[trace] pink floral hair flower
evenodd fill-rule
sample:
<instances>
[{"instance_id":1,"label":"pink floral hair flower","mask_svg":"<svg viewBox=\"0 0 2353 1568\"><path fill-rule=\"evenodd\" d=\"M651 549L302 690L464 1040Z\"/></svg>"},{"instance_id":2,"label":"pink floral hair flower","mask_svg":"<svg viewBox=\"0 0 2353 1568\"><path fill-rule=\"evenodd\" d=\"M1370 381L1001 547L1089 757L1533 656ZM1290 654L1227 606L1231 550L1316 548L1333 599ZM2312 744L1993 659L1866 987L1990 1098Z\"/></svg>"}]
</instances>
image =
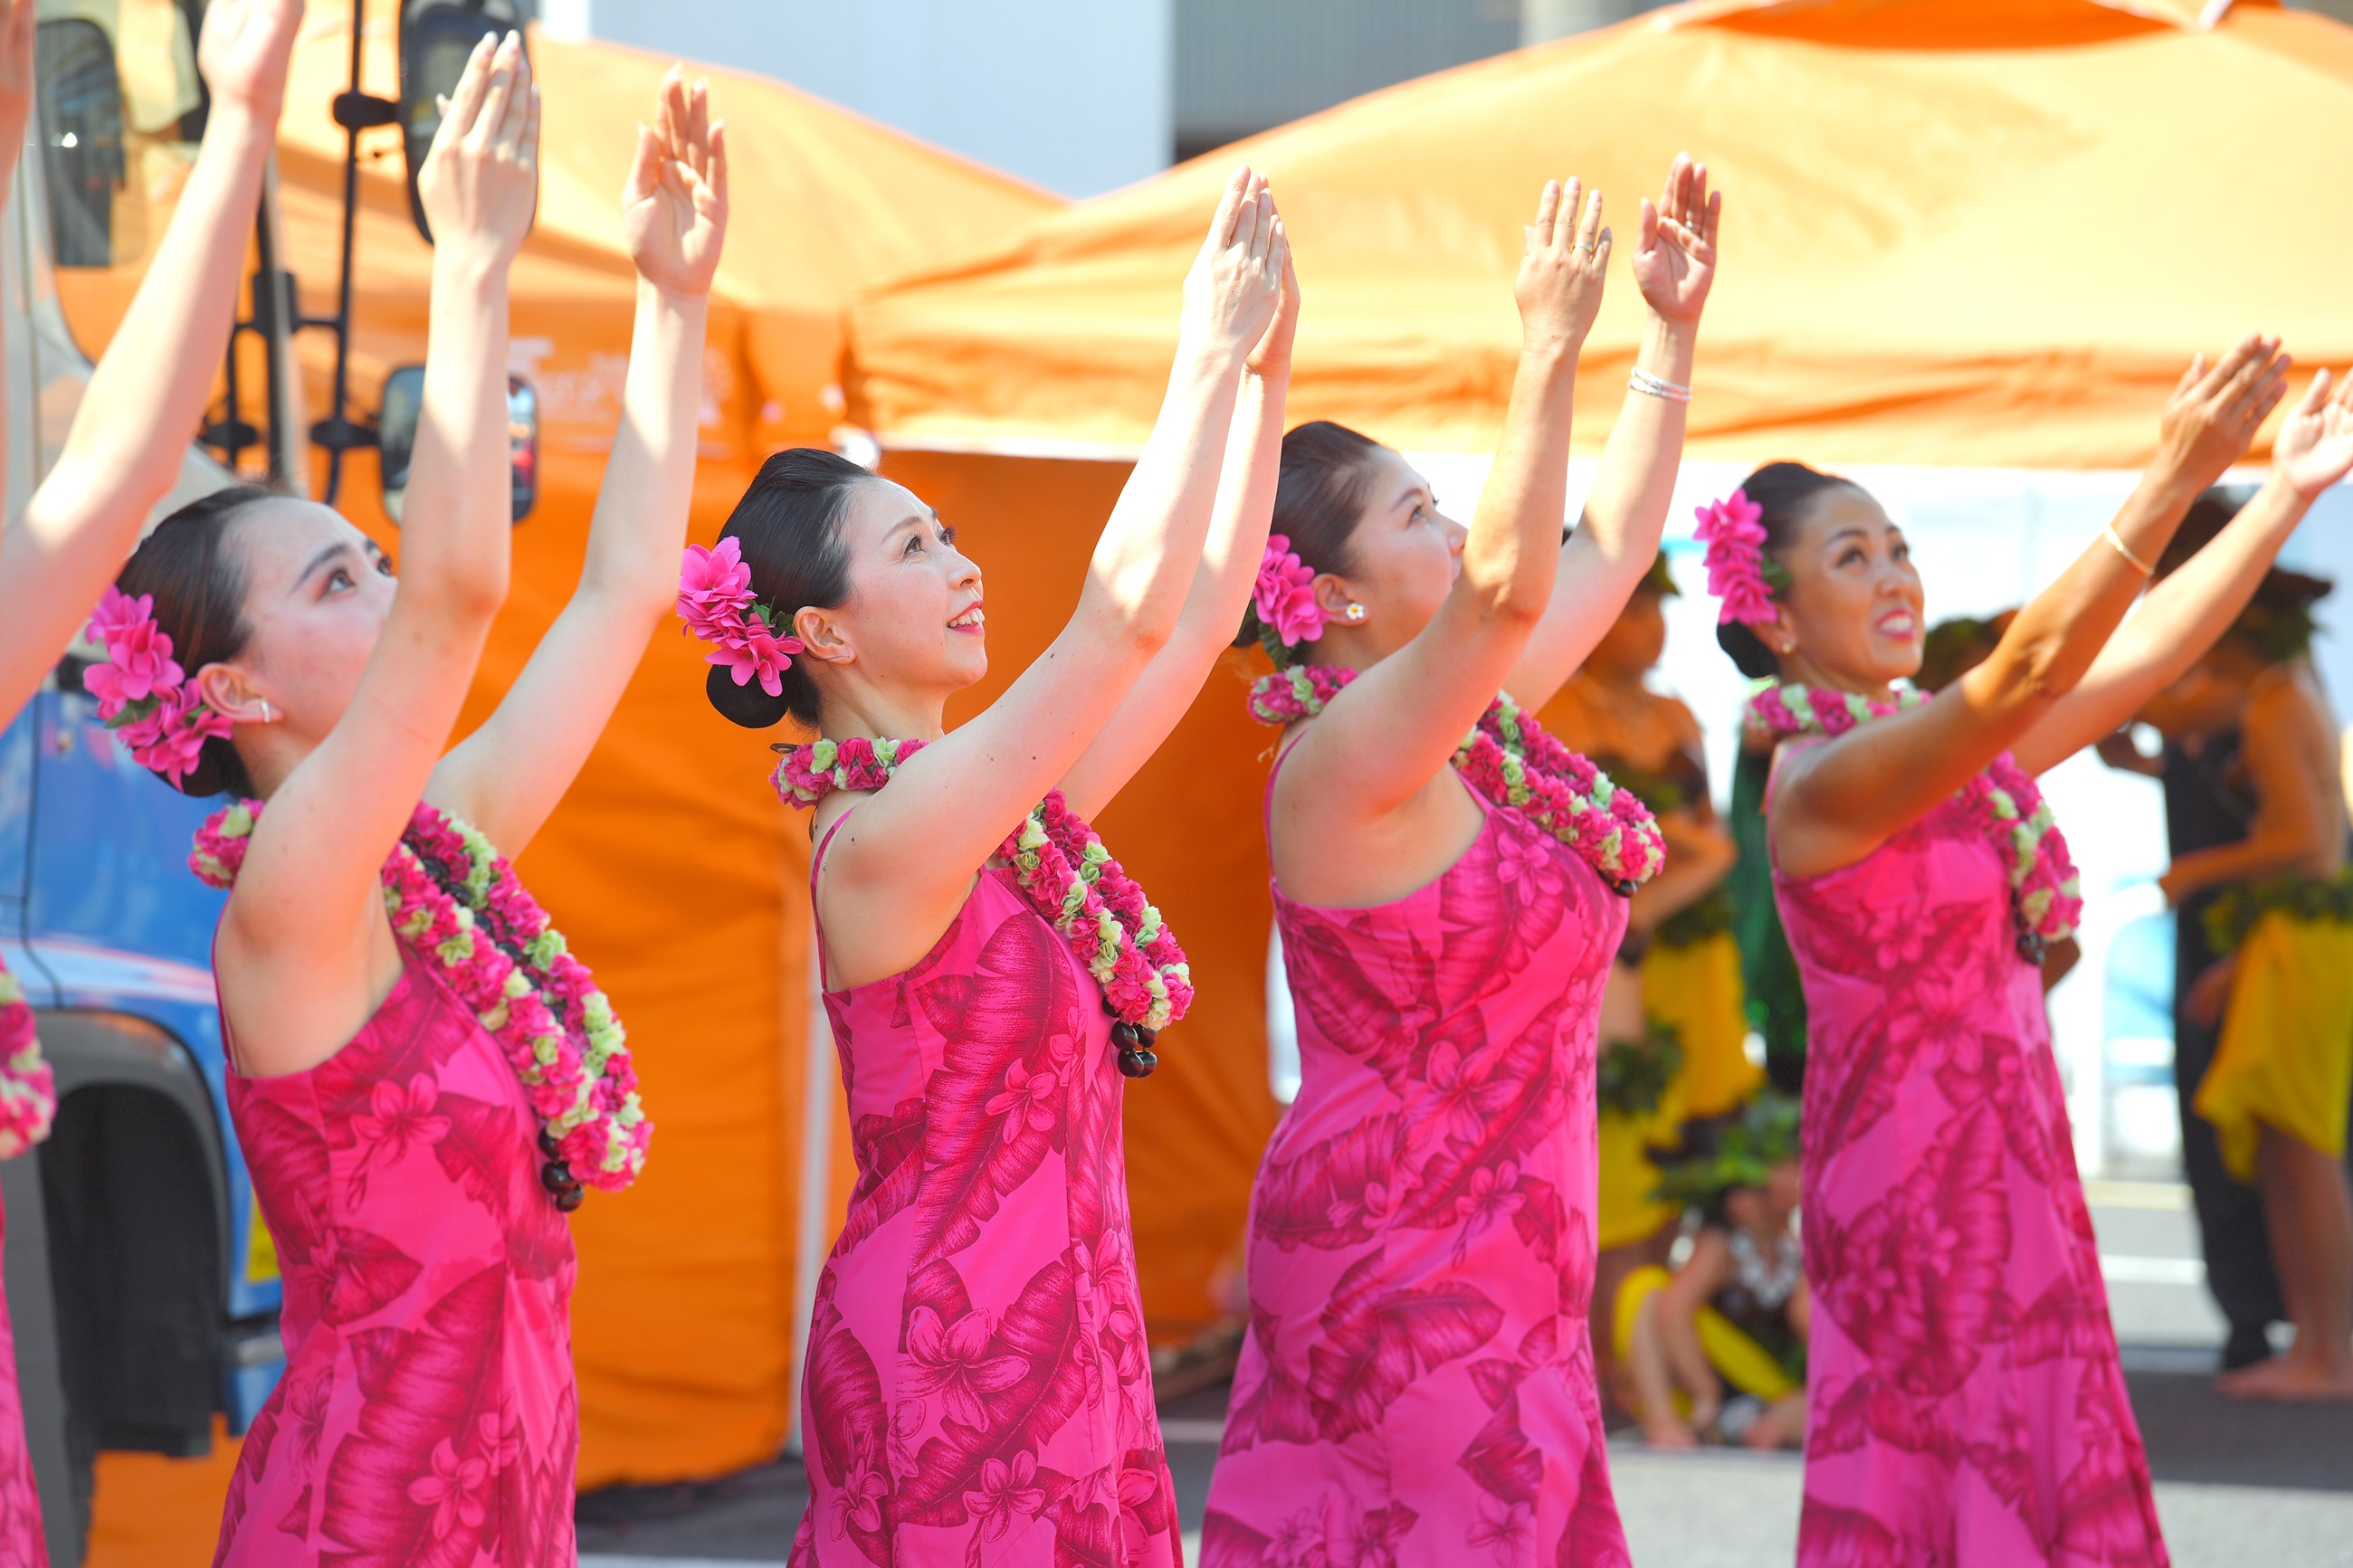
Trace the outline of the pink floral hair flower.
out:
<instances>
[{"instance_id":1,"label":"pink floral hair flower","mask_svg":"<svg viewBox=\"0 0 2353 1568\"><path fill-rule=\"evenodd\" d=\"M128 596L111 584L88 625L85 636L106 647L107 662L90 667L84 673L85 688L99 700L100 720L113 720L126 706L178 688L185 679L182 667L172 658L173 642L153 617L151 595Z\"/></svg>"},{"instance_id":2,"label":"pink floral hair flower","mask_svg":"<svg viewBox=\"0 0 2353 1568\"><path fill-rule=\"evenodd\" d=\"M1763 548L1767 541L1760 505L1750 500L1742 489L1736 489L1725 500L1697 509L1694 537L1707 546L1704 561L1709 592L1722 600L1718 624L1764 625L1775 620L1778 612L1763 572Z\"/></svg>"},{"instance_id":3,"label":"pink floral hair flower","mask_svg":"<svg viewBox=\"0 0 2353 1568\"><path fill-rule=\"evenodd\" d=\"M691 544L684 551L677 609L688 634L713 647L705 662L730 669L735 686L744 686L756 677L764 691L772 698L782 695L781 673L805 647L798 637L776 636L769 612L756 602L748 565L742 561L740 541L731 535L711 549Z\"/></svg>"},{"instance_id":4,"label":"pink floral hair flower","mask_svg":"<svg viewBox=\"0 0 2353 1568\"><path fill-rule=\"evenodd\" d=\"M117 731L136 763L164 775L176 787L197 766L206 740L229 736L233 728L230 721L212 710L185 686L175 685L157 690L154 709L143 716L121 725Z\"/></svg>"},{"instance_id":5,"label":"pink floral hair flower","mask_svg":"<svg viewBox=\"0 0 2353 1568\"><path fill-rule=\"evenodd\" d=\"M1253 604L1261 625L1273 630L1285 647L1317 639L1330 616L1315 601L1312 586L1316 574L1291 550L1287 535L1270 534L1253 590Z\"/></svg>"}]
</instances>

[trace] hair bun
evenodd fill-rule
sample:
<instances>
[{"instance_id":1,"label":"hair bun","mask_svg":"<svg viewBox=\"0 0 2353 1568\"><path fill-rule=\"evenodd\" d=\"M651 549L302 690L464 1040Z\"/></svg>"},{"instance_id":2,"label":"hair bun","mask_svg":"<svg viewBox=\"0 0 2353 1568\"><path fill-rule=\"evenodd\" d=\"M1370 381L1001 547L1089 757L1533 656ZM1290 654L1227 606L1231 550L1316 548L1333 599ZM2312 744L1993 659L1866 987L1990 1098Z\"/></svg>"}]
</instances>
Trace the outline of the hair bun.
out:
<instances>
[{"instance_id":1,"label":"hair bun","mask_svg":"<svg viewBox=\"0 0 2353 1568\"><path fill-rule=\"evenodd\" d=\"M770 696L755 680L738 686L730 668L714 666L707 672L706 693L712 705L722 716L736 725L752 729L769 729L783 721L791 710L791 682L797 670L786 672L786 695Z\"/></svg>"}]
</instances>

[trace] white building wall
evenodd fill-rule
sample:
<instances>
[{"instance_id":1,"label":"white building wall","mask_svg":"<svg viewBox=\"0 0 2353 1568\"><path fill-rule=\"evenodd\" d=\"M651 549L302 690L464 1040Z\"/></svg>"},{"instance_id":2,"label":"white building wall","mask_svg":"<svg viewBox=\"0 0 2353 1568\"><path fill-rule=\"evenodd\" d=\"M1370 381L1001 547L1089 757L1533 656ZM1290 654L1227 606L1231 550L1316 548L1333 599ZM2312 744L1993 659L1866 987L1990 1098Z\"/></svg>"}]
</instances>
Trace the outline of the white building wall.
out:
<instances>
[{"instance_id":1,"label":"white building wall","mask_svg":"<svg viewBox=\"0 0 2353 1568\"><path fill-rule=\"evenodd\" d=\"M1071 197L1091 196L1147 176L1167 166L1172 144L1172 0L543 0L543 21L551 28L769 75L921 138Z\"/></svg>"}]
</instances>

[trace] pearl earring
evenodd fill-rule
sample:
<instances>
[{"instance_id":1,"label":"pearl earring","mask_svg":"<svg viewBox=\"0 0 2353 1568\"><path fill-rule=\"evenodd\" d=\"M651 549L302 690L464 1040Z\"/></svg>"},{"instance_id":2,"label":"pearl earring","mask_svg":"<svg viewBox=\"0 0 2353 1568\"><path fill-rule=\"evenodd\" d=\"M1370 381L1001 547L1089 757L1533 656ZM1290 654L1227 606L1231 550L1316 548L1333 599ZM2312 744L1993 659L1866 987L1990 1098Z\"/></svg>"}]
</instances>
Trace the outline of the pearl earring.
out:
<instances>
[{"instance_id":1,"label":"pearl earring","mask_svg":"<svg viewBox=\"0 0 2353 1568\"><path fill-rule=\"evenodd\" d=\"M1345 619L1352 623L1360 623L1366 618L1366 608L1360 603L1351 602L1347 606L1345 613Z\"/></svg>"}]
</instances>

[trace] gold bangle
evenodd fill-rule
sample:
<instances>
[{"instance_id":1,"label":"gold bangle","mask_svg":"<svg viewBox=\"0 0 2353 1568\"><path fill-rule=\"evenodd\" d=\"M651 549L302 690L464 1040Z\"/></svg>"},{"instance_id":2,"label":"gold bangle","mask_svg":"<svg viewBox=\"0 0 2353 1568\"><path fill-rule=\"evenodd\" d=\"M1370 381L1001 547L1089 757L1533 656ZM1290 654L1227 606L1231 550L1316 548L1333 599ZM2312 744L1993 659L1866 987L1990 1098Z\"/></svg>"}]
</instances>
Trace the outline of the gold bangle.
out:
<instances>
[{"instance_id":1,"label":"gold bangle","mask_svg":"<svg viewBox=\"0 0 2353 1568\"><path fill-rule=\"evenodd\" d=\"M2112 521L2104 528L2104 536L2119 555L2145 577L2154 577L2154 566L2141 560L2120 538Z\"/></svg>"}]
</instances>

